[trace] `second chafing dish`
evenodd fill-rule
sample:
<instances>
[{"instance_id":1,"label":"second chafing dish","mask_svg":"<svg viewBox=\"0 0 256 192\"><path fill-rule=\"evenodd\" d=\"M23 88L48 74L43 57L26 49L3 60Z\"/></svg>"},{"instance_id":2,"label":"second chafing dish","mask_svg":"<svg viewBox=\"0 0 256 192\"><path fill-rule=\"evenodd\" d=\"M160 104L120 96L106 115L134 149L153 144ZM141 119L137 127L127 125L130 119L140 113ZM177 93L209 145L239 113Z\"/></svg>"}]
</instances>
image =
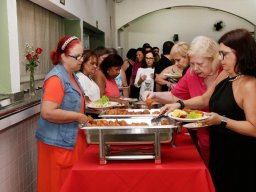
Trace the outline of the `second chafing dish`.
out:
<instances>
[{"instance_id":1,"label":"second chafing dish","mask_svg":"<svg viewBox=\"0 0 256 192\"><path fill-rule=\"evenodd\" d=\"M100 149L100 164L106 164L107 160L128 160L151 159L155 159L155 163L161 163L160 143L171 143L172 141L175 126L172 121L170 125L152 124L150 118L131 118L127 119L118 119L120 121L124 120L128 123L146 123L149 125L140 125L138 126L134 125L120 126L99 126L89 127L89 126L81 128L86 130L87 138L88 143L99 143ZM118 153L116 153L116 147L115 148L115 153L113 153L113 146L117 146L117 145L122 146ZM137 145L135 150L127 149L128 145L132 146ZM104 119L104 121L116 121L117 119ZM152 147L148 148L143 145L149 144ZM103 120L99 119L95 121Z\"/></svg>"},{"instance_id":2,"label":"second chafing dish","mask_svg":"<svg viewBox=\"0 0 256 192\"><path fill-rule=\"evenodd\" d=\"M122 144L152 144L154 141L154 134L157 128L158 130L159 128L160 136L160 142L163 143L171 143L172 139L173 128L175 128L176 127L174 122L172 121L171 120L170 125L152 125L151 120L151 118L129 118L127 119L119 119L117 120L124 120L128 123L139 123L143 122L148 124L149 125L133 126L105 126L85 127L82 129L86 129L87 141L88 143L93 144L98 144L99 142L99 130L104 130L105 140L106 143L111 144L121 145ZM117 119L111 119L105 119L105 121L116 121ZM97 119L100 120L102 119Z\"/></svg>"}]
</instances>

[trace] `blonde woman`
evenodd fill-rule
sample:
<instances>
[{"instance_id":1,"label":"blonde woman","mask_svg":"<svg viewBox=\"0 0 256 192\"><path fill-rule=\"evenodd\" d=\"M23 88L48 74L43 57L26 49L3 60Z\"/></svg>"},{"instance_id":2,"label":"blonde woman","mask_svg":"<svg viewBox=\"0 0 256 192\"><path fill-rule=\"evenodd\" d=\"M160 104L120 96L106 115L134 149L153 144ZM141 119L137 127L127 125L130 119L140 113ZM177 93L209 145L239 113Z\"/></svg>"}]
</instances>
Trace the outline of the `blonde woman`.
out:
<instances>
[{"instance_id":1,"label":"blonde woman","mask_svg":"<svg viewBox=\"0 0 256 192\"><path fill-rule=\"evenodd\" d=\"M166 74L180 75L181 77L185 72L189 65L189 61L187 53L190 45L185 42L179 42L172 47L170 54L171 60L173 61L174 65L172 65L166 68L157 76L155 80L156 82L157 83L161 85L166 85L169 89L170 90L175 86L178 80L179 79L169 78Z\"/></svg>"}]
</instances>

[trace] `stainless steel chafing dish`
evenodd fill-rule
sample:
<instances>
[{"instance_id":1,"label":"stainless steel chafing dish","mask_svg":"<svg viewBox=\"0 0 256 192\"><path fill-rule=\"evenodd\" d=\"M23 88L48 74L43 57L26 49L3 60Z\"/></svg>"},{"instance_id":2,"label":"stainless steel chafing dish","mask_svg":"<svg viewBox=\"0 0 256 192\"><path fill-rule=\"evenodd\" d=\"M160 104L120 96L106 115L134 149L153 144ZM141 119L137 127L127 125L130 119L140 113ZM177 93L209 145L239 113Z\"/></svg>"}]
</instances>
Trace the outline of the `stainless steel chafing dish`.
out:
<instances>
[{"instance_id":1,"label":"stainless steel chafing dish","mask_svg":"<svg viewBox=\"0 0 256 192\"><path fill-rule=\"evenodd\" d=\"M155 159L155 163L161 163L160 147L160 143L168 143L172 144L174 131L176 127L172 121L170 125L151 124L151 118L129 118L124 120L129 123L137 123L144 122L149 125L137 126L113 126L83 127L81 128L86 130L87 138L88 143L99 143L100 149L100 164L106 164L107 160L127 160L150 159ZM113 121L117 119L104 119L107 121ZM145 148L145 145L149 145L150 146ZM137 146L131 148L130 146Z\"/></svg>"}]
</instances>

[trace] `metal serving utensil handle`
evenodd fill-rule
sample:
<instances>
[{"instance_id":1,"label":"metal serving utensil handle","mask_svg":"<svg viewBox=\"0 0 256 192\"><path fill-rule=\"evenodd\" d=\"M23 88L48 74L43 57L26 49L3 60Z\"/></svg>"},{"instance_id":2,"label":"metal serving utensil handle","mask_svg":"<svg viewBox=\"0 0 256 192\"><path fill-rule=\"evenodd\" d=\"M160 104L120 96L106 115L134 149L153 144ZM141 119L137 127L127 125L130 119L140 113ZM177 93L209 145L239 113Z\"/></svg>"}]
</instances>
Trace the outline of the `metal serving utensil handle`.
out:
<instances>
[{"instance_id":1,"label":"metal serving utensil handle","mask_svg":"<svg viewBox=\"0 0 256 192\"><path fill-rule=\"evenodd\" d=\"M161 118L166 117L166 115L162 114L159 115L151 119L151 123L154 125L156 125L160 122Z\"/></svg>"}]
</instances>

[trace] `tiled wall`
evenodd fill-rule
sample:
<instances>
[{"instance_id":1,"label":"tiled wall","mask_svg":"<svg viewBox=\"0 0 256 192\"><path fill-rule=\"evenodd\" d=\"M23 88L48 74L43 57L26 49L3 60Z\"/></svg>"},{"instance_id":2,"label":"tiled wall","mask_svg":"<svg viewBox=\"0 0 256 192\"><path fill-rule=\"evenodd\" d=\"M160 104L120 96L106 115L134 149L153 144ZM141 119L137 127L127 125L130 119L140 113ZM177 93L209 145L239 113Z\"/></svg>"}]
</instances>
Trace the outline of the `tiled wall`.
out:
<instances>
[{"instance_id":1,"label":"tiled wall","mask_svg":"<svg viewBox=\"0 0 256 192\"><path fill-rule=\"evenodd\" d=\"M35 192L36 190L37 149L36 140L34 135L37 125L39 115L35 115L11 127L0 132L0 192Z\"/></svg>"}]
</instances>

